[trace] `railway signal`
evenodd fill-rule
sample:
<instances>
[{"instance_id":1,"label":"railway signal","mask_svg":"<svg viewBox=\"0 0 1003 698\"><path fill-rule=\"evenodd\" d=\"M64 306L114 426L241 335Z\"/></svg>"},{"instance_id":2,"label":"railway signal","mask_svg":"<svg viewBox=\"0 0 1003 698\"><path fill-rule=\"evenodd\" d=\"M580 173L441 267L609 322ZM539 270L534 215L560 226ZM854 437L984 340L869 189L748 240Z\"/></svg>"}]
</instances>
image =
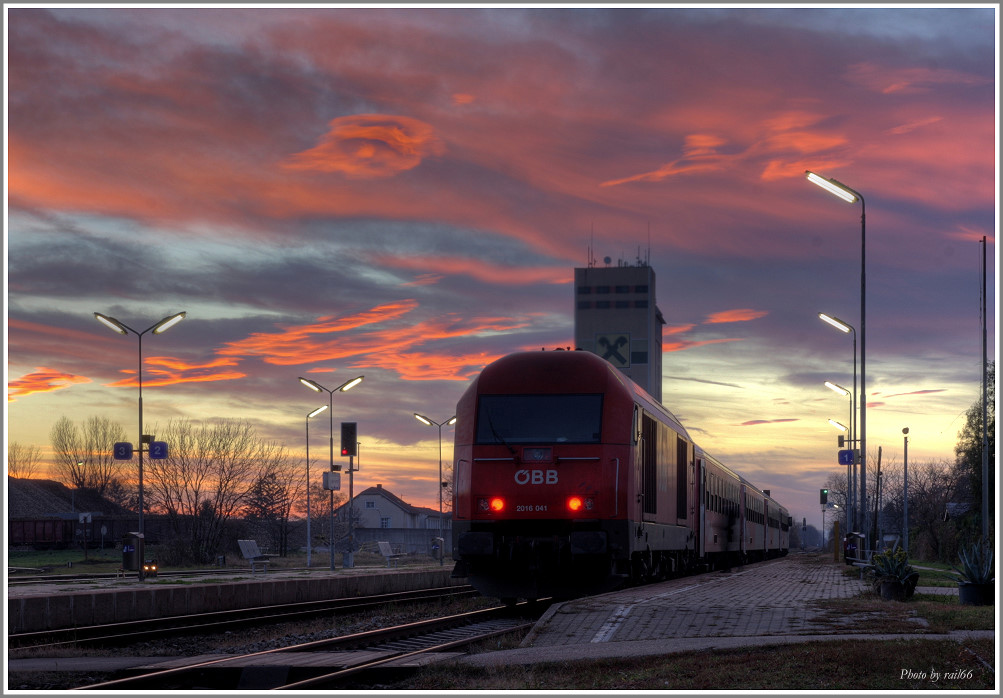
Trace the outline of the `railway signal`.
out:
<instances>
[{"instance_id":1,"label":"railway signal","mask_svg":"<svg viewBox=\"0 0 1003 698\"><path fill-rule=\"evenodd\" d=\"M826 505L827 503L828 491L825 487L820 490L820 505Z\"/></svg>"},{"instance_id":2,"label":"railway signal","mask_svg":"<svg viewBox=\"0 0 1003 698\"><path fill-rule=\"evenodd\" d=\"M341 422L341 456L357 456L357 422Z\"/></svg>"}]
</instances>

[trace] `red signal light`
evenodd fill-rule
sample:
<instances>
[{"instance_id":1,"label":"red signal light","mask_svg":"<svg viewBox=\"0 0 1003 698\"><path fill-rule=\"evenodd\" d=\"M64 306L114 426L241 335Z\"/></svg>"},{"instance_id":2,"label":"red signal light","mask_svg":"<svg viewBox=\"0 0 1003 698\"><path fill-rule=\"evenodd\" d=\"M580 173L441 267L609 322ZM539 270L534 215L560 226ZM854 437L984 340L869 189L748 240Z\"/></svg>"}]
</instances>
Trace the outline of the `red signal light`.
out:
<instances>
[{"instance_id":1,"label":"red signal light","mask_svg":"<svg viewBox=\"0 0 1003 698\"><path fill-rule=\"evenodd\" d=\"M499 497L490 498L489 507L492 512L499 513L505 509L505 502L503 498Z\"/></svg>"}]
</instances>

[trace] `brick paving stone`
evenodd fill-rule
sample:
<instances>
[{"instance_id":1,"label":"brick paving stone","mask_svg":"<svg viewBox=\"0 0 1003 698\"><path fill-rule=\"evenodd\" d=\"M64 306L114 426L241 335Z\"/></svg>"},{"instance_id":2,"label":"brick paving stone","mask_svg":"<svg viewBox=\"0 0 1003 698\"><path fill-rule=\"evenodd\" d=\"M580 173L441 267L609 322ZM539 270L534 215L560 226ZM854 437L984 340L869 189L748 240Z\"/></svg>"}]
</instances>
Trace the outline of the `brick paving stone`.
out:
<instances>
[{"instance_id":1,"label":"brick paving stone","mask_svg":"<svg viewBox=\"0 0 1003 698\"><path fill-rule=\"evenodd\" d=\"M853 597L866 589L865 582L845 575L842 567L799 555L792 555L778 560L735 568L730 572L709 573L567 602L558 606L538 624L528 643L535 647L577 644L706 637L744 637L809 634L832 631L831 623L822 623L823 612L811 603L818 600Z\"/></svg>"}]
</instances>

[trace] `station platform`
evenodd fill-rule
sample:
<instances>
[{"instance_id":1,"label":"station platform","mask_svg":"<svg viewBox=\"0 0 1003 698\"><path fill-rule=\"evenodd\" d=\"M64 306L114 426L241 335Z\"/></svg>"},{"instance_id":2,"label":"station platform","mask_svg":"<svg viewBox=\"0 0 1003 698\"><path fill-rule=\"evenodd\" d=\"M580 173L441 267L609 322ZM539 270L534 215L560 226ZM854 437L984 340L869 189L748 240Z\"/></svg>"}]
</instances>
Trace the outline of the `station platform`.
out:
<instances>
[{"instance_id":1,"label":"station platform","mask_svg":"<svg viewBox=\"0 0 1003 698\"><path fill-rule=\"evenodd\" d=\"M814 601L853 597L867 590L865 581L845 574L842 566L823 561L816 556L793 553L784 558L735 568L728 572L712 572L560 603L552 606L518 648L464 657L462 663L485 666L667 654L678 652L804 642L811 640L900 637L880 635L856 626L854 620L827 611ZM917 621L914 637L938 637L924 633L925 625ZM939 593L938 589L919 587L917 593Z\"/></svg>"},{"instance_id":2,"label":"station platform","mask_svg":"<svg viewBox=\"0 0 1003 698\"><path fill-rule=\"evenodd\" d=\"M131 577L7 586L7 634L40 631L263 606L382 594L427 588L463 585L464 579L451 579L452 565L430 564L426 566L393 568L373 567L292 569L253 574L246 570L234 570L232 574L177 578L163 577L138 580L134 572Z\"/></svg>"}]
</instances>

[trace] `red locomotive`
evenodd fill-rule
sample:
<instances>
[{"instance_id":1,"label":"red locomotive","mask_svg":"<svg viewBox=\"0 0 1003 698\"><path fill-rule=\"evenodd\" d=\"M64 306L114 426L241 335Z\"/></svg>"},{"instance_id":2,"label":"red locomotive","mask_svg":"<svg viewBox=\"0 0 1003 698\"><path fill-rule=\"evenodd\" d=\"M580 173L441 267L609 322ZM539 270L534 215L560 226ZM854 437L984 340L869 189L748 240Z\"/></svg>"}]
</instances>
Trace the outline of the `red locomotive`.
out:
<instances>
[{"instance_id":1,"label":"red locomotive","mask_svg":"<svg viewBox=\"0 0 1003 698\"><path fill-rule=\"evenodd\" d=\"M702 568L706 569L787 554L790 517L786 509L696 445L676 418L636 384L605 360L587 351L518 352L487 365L459 400L456 413L453 534L454 576L465 576L482 594L509 600L571 595L609 589L628 581L649 581Z\"/></svg>"}]
</instances>

